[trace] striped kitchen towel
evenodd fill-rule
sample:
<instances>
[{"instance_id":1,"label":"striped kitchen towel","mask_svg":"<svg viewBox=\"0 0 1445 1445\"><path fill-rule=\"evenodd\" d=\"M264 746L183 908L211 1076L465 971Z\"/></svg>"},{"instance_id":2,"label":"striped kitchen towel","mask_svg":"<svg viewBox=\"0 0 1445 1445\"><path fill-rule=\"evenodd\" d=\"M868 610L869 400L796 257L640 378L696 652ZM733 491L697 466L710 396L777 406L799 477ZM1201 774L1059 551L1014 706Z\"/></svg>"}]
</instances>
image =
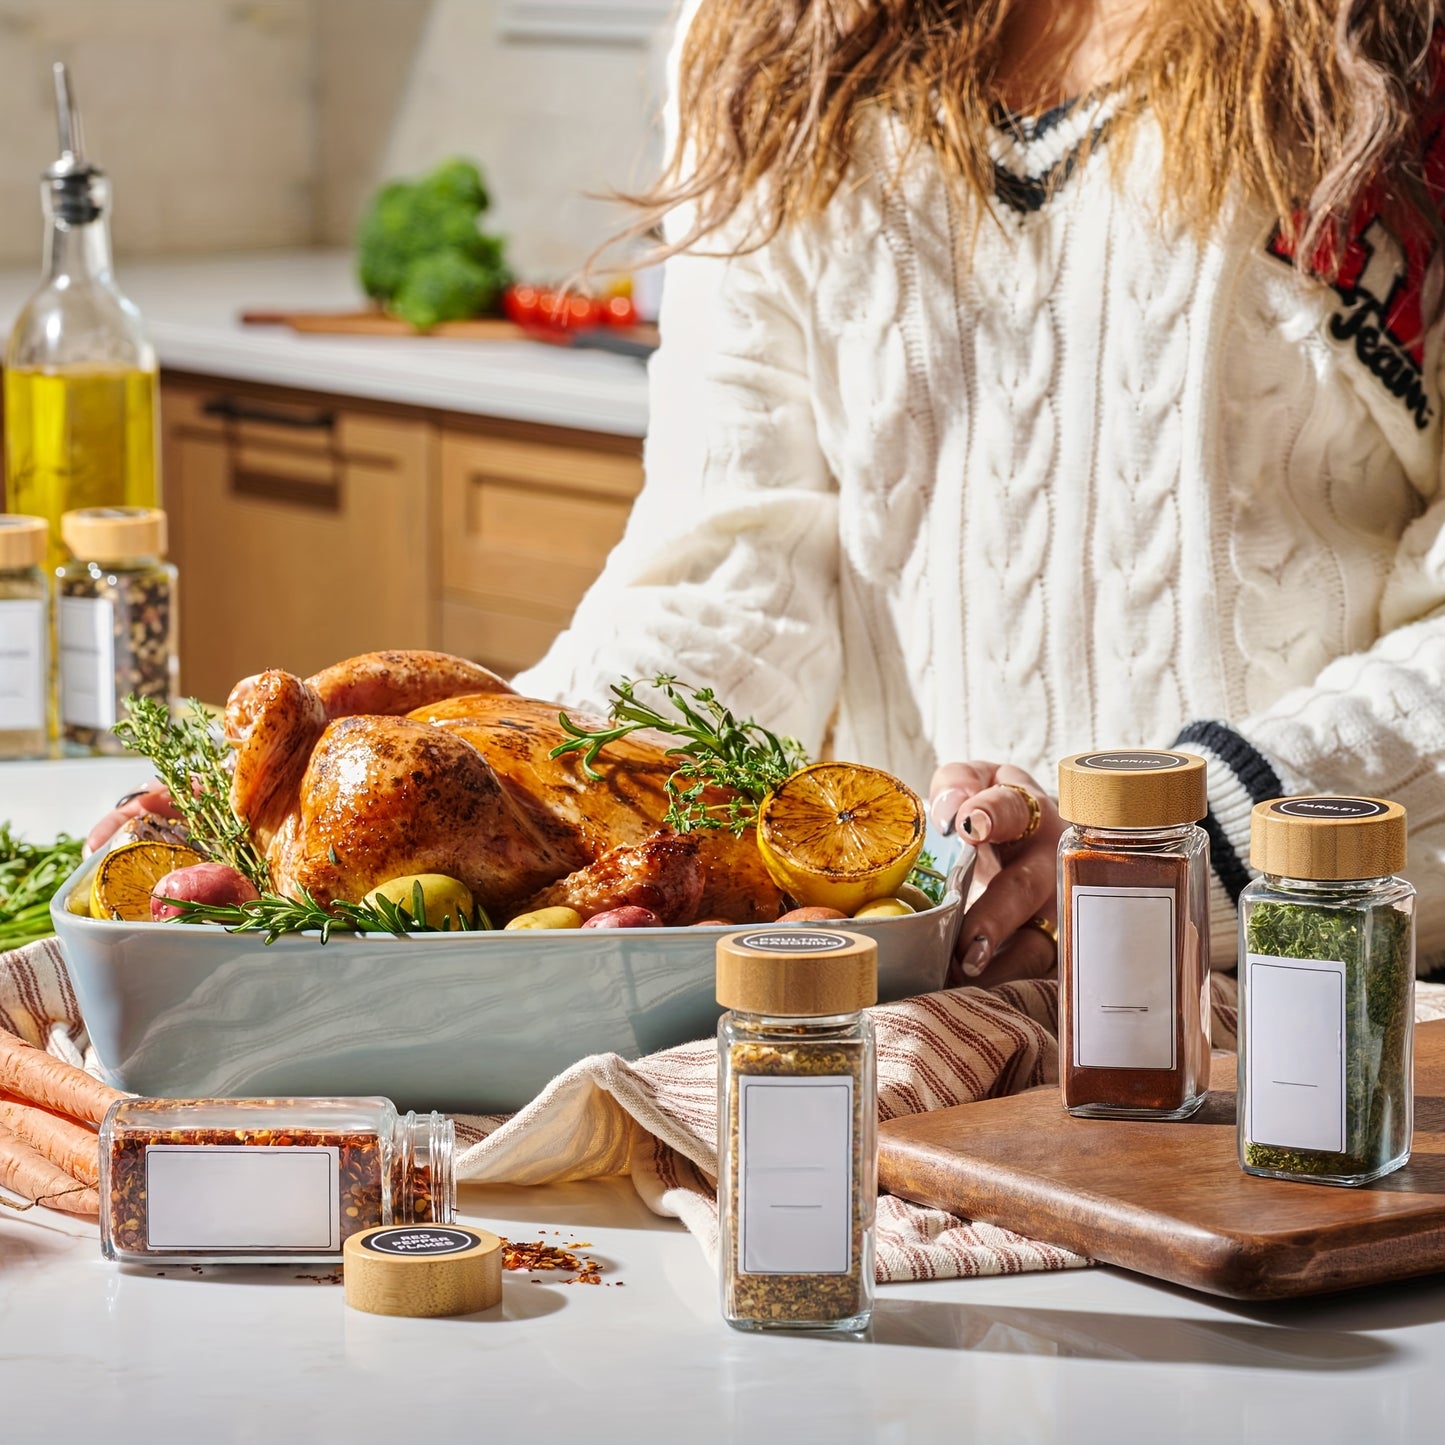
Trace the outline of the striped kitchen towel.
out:
<instances>
[{"instance_id":1,"label":"striped kitchen towel","mask_svg":"<svg viewBox=\"0 0 1445 1445\"><path fill-rule=\"evenodd\" d=\"M619 1174L628 1174L645 1202L658 1214L680 1218L715 1260L718 1237L716 1201L716 1044L711 1038L629 1062L614 1054L587 1057L553 1080L533 1102L513 1116L458 1116L460 1179L526 1185ZM881 1120L1056 1083L1057 985L1041 981L943 991L875 1008ZM884 1195L879 1201L877 1267L880 1282L1076 1268L1089 1262L1071 1251ZM98 1073L57 944L49 940L0 957L0 1026ZM1233 1048L1236 1023L1234 979L1215 976L1213 1018L1215 1045ZM1445 1017L1445 984L1417 986L1417 1019Z\"/></svg>"}]
</instances>

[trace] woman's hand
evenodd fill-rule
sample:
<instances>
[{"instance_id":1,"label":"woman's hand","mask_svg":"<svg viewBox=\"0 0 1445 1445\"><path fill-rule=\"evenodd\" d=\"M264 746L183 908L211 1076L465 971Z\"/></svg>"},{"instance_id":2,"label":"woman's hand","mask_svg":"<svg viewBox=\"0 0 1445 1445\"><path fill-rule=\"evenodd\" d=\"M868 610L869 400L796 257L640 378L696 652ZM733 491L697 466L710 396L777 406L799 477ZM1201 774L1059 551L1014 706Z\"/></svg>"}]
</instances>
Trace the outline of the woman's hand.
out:
<instances>
[{"instance_id":1,"label":"woman's hand","mask_svg":"<svg viewBox=\"0 0 1445 1445\"><path fill-rule=\"evenodd\" d=\"M1066 827L1051 796L1028 774L1010 765L976 761L946 764L936 771L930 790L930 813L936 828L946 835L955 832L979 849L978 878L987 885L966 913L949 978L951 986L981 980L991 986L1018 978L1045 976L1057 965L1056 944L1043 928L1028 925L1032 919L1056 920L1056 858L1059 838Z\"/></svg>"}]
</instances>

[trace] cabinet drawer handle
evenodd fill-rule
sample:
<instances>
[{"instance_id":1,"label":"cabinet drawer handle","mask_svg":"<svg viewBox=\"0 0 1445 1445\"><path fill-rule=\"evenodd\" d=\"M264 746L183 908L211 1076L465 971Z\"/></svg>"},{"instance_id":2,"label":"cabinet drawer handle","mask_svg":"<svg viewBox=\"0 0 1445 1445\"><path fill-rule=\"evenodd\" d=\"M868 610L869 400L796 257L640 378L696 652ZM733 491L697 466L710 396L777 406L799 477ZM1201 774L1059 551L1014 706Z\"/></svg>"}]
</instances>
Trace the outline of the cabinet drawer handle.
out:
<instances>
[{"instance_id":1,"label":"cabinet drawer handle","mask_svg":"<svg viewBox=\"0 0 1445 1445\"><path fill-rule=\"evenodd\" d=\"M333 411L319 410L308 413L298 413L275 410L245 402L232 397L221 396L209 399L202 404L201 410L204 415L234 422L249 422L305 430L329 430L335 427L335 415Z\"/></svg>"}]
</instances>

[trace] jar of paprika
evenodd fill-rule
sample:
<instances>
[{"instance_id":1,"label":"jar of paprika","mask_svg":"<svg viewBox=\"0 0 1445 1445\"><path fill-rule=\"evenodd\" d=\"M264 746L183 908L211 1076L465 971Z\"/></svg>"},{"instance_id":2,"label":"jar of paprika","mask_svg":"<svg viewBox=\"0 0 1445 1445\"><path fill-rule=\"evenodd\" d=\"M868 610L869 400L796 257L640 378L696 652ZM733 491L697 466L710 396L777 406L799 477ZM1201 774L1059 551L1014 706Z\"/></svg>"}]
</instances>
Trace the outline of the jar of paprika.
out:
<instances>
[{"instance_id":1,"label":"jar of paprika","mask_svg":"<svg viewBox=\"0 0 1445 1445\"><path fill-rule=\"evenodd\" d=\"M1085 1117L1184 1118L1198 1109L1207 1095L1210 1053L1209 1018L1208 839L1198 824L1208 810L1204 760L1174 751L1123 750L1072 755L1059 764L1059 813L1072 825L1061 838L1059 851L1060 1071L1063 1102L1069 1113Z\"/></svg>"}]
</instances>

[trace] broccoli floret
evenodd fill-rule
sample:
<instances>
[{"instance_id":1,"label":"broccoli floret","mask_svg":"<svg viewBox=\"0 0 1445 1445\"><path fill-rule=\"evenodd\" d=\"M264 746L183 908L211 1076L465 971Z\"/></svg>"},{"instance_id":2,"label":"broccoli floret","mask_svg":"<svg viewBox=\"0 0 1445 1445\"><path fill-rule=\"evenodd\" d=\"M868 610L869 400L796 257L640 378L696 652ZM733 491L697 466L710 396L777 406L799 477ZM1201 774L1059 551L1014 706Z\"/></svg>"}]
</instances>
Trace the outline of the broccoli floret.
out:
<instances>
[{"instance_id":1,"label":"broccoli floret","mask_svg":"<svg viewBox=\"0 0 1445 1445\"><path fill-rule=\"evenodd\" d=\"M500 288L498 270L480 264L472 257L457 249L445 249L418 258L408 267L404 281L392 300L392 310L418 328L425 330L443 321L468 318L486 310L494 301Z\"/></svg>"},{"instance_id":2,"label":"broccoli floret","mask_svg":"<svg viewBox=\"0 0 1445 1445\"><path fill-rule=\"evenodd\" d=\"M472 315L490 306L509 279L502 240L479 229L479 218L490 202L480 171L472 162L453 159L417 181L393 181L379 189L358 228L357 242L359 279L366 293L420 327Z\"/></svg>"}]
</instances>

